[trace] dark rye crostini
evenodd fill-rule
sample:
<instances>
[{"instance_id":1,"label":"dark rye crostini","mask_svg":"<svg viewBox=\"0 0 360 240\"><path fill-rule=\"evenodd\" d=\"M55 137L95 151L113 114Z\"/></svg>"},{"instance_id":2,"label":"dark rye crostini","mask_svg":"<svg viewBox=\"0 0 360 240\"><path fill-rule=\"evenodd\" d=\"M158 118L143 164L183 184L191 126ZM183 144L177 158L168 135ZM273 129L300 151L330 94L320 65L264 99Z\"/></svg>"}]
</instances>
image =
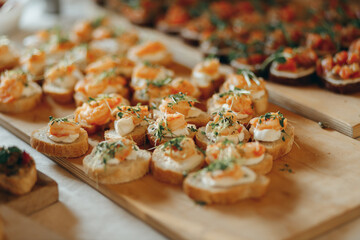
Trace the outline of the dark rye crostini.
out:
<instances>
[{"instance_id":1,"label":"dark rye crostini","mask_svg":"<svg viewBox=\"0 0 360 240\"><path fill-rule=\"evenodd\" d=\"M358 92L360 91L360 57L358 52L351 52L341 51L333 56L329 55L323 58L318 60L317 65L317 74L326 88L334 92L340 93L342 94Z\"/></svg>"},{"instance_id":2,"label":"dark rye crostini","mask_svg":"<svg viewBox=\"0 0 360 240\"><path fill-rule=\"evenodd\" d=\"M278 83L288 85L306 85L312 83L314 79L315 75L315 65L317 60L317 56L314 50L310 49L296 48L286 48L281 52L275 53L266 60L269 61L273 60L270 67L269 74L269 80Z\"/></svg>"},{"instance_id":3,"label":"dark rye crostini","mask_svg":"<svg viewBox=\"0 0 360 240\"><path fill-rule=\"evenodd\" d=\"M4 190L16 195L20 195L25 194L31 191L37 180L37 173L34 160L27 152L21 150L15 146L10 147L0 147L0 190Z\"/></svg>"}]
</instances>

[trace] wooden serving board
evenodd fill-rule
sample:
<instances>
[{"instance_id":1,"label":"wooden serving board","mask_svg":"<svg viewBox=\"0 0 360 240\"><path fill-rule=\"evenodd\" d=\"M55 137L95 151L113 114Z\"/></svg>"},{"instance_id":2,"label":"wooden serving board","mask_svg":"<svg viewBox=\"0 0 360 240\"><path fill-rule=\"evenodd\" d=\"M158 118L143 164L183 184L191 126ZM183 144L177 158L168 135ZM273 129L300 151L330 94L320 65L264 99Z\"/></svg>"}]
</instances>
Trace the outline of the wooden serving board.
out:
<instances>
[{"instance_id":1,"label":"wooden serving board","mask_svg":"<svg viewBox=\"0 0 360 240\"><path fill-rule=\"evenodd\" d=\"M348 95L343 95L331 92L321 88L319 86L315 85L303 87L294 87L282 85L275 83L267 82L267 88L269 92L269 100L274 103L294 112L304 116L315 121L322 122L329 127L334 129L348 136L355 138L360 137L360 93Z\"/></svg>"},{"instance_id":2,"label":"wooden serving board","mask_svg":"<svg viewBox=\"0 0 360 240\"><path fill-rule=\"evenodd\" d=\"M32 190L27 194L19 196L13 195L6 192L0 191L0 205L4 205L12 208L16 210L21 213L28 215L32 213L42 209L58 201L58 186L56 182L52 179L41 172L39 170L37 173L38 178L36 183Z\"/></svg>"},{"instance_id":3,"label":"wooden serving board","mask_svg":"<svg viewBox=\"0 0 360 240\"><path fill-rule=\"evenodd\" d=\"M234 205L224 206L215 205L211 206L200 206L184 194L180 186L174 186L158 182L149 175L139 180L130 183L114 185L104 185L96 183L87 177L82 168L82 159L67 159L53 158L53 160L106 196L144 221L171 238L184 239L301 239L313 237L342 223L360 215L360 192L356 189L360 182L360 170L358 166L360 143L337 132L321 129L317 123L299 116L272 104L269 110L282 111L296 129L295 141L298 146L294 146L291 152L283 158L275 162L273 170L269 175L271 182L269 190L266 196L259 200L246 200ZM70 109L59 107L50 102L41 106L32 112L32 119L28 114L6 115L0 115L0 123L25 141L29 143L29 134L34 130L47 124L47 118L50 112L55 116L64 116L71 113ZM95 135L89 142L95 144L94 139L100 137Z\"/></svg>"},{"instance_id":4,"label":"wooden serving board","mask_svg":"<svg viewBox=\"0 0 360 240\"><path fill-rule=\"evenodd\" d=\"M267 82L267 88L269 92L269 100L273 103L313 120L318 122L322 122L326 124L331 128L353 138L360 137L360 94L344 95L334 93L315 85L307 87L300 87L286 86L274 83ZM202 54L199 50L184 43L179 37L170 36L156 30L132 25L126 19L112 14L112 19L121 25L130 28L135 28L139 30L143 38L156 39L160 40L166 44L172 52L176 61L186 66L191 68L202 59Z\"/></svg>"},{"instance_id":5,"label":"wooden serving board","mask_svg":"<svg viewBox=\"0 0 360 240\"><path fill-rule=\"evenodd\" d=\"M64 238L60 236L45 228L39 224L33 221L28 218L21 215L21 214L10 208L2 205L0 208L0 217L2 220L5 228L4 231L5 235L5 239L12 240L37 239L35 240L63 240Z\"/></svg>"}]
</instances>

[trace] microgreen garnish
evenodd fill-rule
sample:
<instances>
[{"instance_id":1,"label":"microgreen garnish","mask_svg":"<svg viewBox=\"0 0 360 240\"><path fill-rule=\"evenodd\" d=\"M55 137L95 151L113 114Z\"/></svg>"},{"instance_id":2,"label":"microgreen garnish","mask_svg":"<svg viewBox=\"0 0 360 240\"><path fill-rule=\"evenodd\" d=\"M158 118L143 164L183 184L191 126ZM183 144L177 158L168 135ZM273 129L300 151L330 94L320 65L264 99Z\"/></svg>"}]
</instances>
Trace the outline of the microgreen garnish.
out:
<instances>
[{"instance_id":1,"label":"microgreen garnish","mask_svg":"<svg viewBox=\"0 0 360 240\"><path fill-rule=\"evenodd\" d=\"M253 80L259 87L260 83L260 82L255 74L251 71L247 69L239 69L237 72L237 74L240 74L244 76L246 82L249 87L253 84L251 84L251 80Z\"/></svg>"},{"instance_id":2,"label":"microgreen garnish","mask_svg":"<svg viewBox=\"0 0 360 240\"><path fill-rule=\"evenodd\" d=\"M179 151L182 151L183 149L181 145L181 143L185 137L186 136L179 136L181 137L177 137L170 140L163 144L162 147L163 150L169 147L173 149L175 149Z\"/></svg>"},{"instance_id":3,"label":"microgreen garnish","mask_svg":"<svg viewBox=\"0 0 360 240\"><path fill-rule=\"evenodd\" d=\"M172 107L182 101L187 101L190 107L193 107L192 103L195 102L199 102L194 98L190 97L185 94L181 92L178 92L180 93L169 95L167 98L171 99L173 101L167 104L169 108L174 108Z\"/></svg>"},{"instance_id":4,"label":"microgreen garnish","mask_svg":"<svg viewBox=\"0 0 360 240\"><path fill-rule=\"evenodd\" d=\"M264 115L258 117L259 121L259 125L260 124L264 121L266 121L272 119L274 119L272 120L278 119L279 121L280 126L284 128L284 124L285 118L281 112L279 111L275 114L274 114L270 112L269 112Z\"/></svg>"},{"instance_id":5,"label":"microgreen garnish","mask_svg":"<svg viewBox=\"0 0 360 240\"><path fill-rule=\"evenodd\" d=\"M164 86L170 83L173 79L170 77L166 77L166 78L158 80L147 80L147 86L150 86L151 85L159 88Z\"/></svg>"},{"instance_id":6,"label":"microgreen garnish","mask_svg":"<svg viewBox=\"0 0 360 240\"><path fill-rule=\"evenodd\" d=\"M107 162L108 161L114 158L115 158L115 154L125 148L125 145L120 141L112 142L102 141L104 142L100 142L96 147L95 154L96 154L100 153L103 159L102 160L105 165Z\"/></svg>"},{"instance_id":7,"label":"microgreen garnish","mask_svg":"<svg viewBox=\"0 0 360 240\"><path fill-rule=\"evenodd\" d=\"M54 118L53 116L49 116L49 120L51 123L52 126L55 122L69 122L68 118L64 117L66 118Z\"/></svg>"},{"instance_id":8,"label":"microgreen garnish","mask_svg":"<svg viewBox=\"0 0 360 240\"><path fill-rule=\"evenodd\" d=\"M102 17L99 17L95 19L91 22L91 26L94 28L100 27L105 17L104 16L100 16Z\"/></svg>"},{"instance_id":9,"label":"microgreen garnish","mask_svg":"<svg viewBox=\"0 0 360 240\"><path fill-rule=\"evenodd\" d=\"M263 72L269 64L274 61L274 62L281 63L285 63L287 58L291 57L291 54L282 52L283 50L283 48L279 48L278 50L267 58L265 60L261 65L261 68Z\"/></svg>"},{"instance_id":10,"label":"microgreen garnish","mask_svg":"<svg viewBox=\"0 0 360 240\"><path fill-rule=\"evenodd\" d=\"M237 96L246 95L250 95L250 92L244 89L240 89L235 87L233 90L230 90L219 94L220 99L221 98L225 96Z\"/></svg>"},{"instance_id":11,"label":"microgreen garnish","mask_svg":"<svg viewBox=\"0 0 360 240\"><path fill-rule=\"evenodd\" d=\"M282 171L286 171L290 173L294 173L294 171L290 168L289 164L285 163L283 167L278 170Z\"/></svg>"},{"instance_id":12,"label":"microgreen garnish","mask_svg":"<svg viewBox=\"0 0 360 240\"><path fill-rule=\"evenodd\" d=\"M192 132L197 132L197 130L194 126L191 126L187 128Z\"/></svg>"}]
</instances>

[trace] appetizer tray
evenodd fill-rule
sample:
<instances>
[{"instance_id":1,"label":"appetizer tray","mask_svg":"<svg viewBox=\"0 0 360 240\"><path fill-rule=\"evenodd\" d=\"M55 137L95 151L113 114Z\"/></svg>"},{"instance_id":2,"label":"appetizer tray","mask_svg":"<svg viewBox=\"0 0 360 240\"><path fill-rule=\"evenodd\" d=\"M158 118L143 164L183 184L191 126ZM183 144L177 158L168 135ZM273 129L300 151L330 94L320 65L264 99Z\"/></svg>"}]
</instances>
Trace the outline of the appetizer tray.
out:
<instances>
[{"instance_id":1,"label":"appetizer tray","mask_svg":"<svg viewBox=\"0 0 360 240\"><path fill-rule=\"evenodd\" d=\"M54 240L63 240L64 238L49 230L45 228L39 224L24 216L12 209L8 207L4 206L0 206L0 218L2 218L5 229L5 239L18 240L26 239L32 238L30 239L45 240L51 239Z\"/></svg>"},{"instance_id":2,"label":"appetizer tray","mask_svg":"<svg viewBox=\"0 0 360 240\"><path fill-rule=\"evenodd\" d=\"M328 127L333 129L353 138L360 138L360 93L343 95L334 93L320 87L314 84L306 87L280 85L275 83L267 82L267 87L269 94L269 101L294 112L313 120L317 122L321 122ZM177 62L191 68L202 59L202 54L199 49L185 44L182 40L177 37L167 35L156 30L132 25L122 17L114 15L112 19L119 22L123 26L128 26L132 29L134 28L138 29L141 35L146 38L155 39L159 39L170 48Z\"/></svg>"},{"instance_id":3,"label":"appetizer tray","mask_svg":"<svg viewBox=\"0 0 360 240\"><path fill-rule=\"evenodd\" d=\"M317 123L299 116L272 104L269 110L279 110L283 112L295 127L296 131L295 141L296 145L289 154L274 163L273 171L269 174L271 184L267 195L260 200L246 200L234 205L223 206L219 205L204 206L193 201L184 194L180 186L174 186L159 182L149 175L139 180L125 184L111 185L105 185L99 184L87 177L82 166L82 158L72 159L51 158L56 162L110 199L169 237L179 239L300 239L312 237L360 215L360 193L356 187L360 182L360 169L355 167L358 163L358 149L360 149L360 142L334 131L325 130L319 127ZM72 105L60 106L47 99L36 109L30 113L11 115L0 115L0 123L19 137L29 143L31 132L47 124L49 115L56 117L70 115L74 109ZM89 141L93 147L101 136L95 135Z\"/></svg>"},{"instance_id":4,"label":"appetizer tray","mask_svg":"<svg viewBox=\"0 0 360 240\"><path fill-rule=\"evenodd\" d=\"M0 205L4 205L12 208L23 214L28 215L44 208L58 201L58 186L56 182L52 179L46 175L39 171L37 171L38 178L36 183L32 190L27 194L19 196L13 195L6 192L0 191Z\"/></svg>"}]
</instances>

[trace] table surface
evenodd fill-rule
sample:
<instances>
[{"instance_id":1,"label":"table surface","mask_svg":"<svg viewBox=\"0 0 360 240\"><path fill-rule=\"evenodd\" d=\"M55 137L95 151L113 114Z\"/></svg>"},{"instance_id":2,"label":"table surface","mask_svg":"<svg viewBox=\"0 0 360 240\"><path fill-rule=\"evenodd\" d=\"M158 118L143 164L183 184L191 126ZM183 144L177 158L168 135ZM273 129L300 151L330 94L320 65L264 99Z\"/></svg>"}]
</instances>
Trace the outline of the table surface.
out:
<instances>
[{"instance_id":1,"label":"table surface","mask_svg":"<svg viewBox=\"0 0 360 240\"><path fill-rule=\"evenodd\" d=\"M59 184L59 202L31 215L30 218L51 230L68 239L166 239L163 235L133 216L125 210L120 207L62 168L45 156L37 152L24 142L5 129L0 126L0 145L15 145L29 152L36 159L37 168L54 179ZM32 0L25 8L24 12L20 25L22 31L34 31L38 29L46 28L56 24L67 22L72 22L78 18L84 18L99 15L101 11L94 6L91 1L81 0L76 1L66 0L61 1L62 17L56 17L44 14L45 2L38 0ZM359 218L318 237L317 240L340 239L359 239L360 233L360 218ZM86 7L87 11L78 11ZM18 35L20 29L13 33Z\"/></svg>"}]
</instances>

